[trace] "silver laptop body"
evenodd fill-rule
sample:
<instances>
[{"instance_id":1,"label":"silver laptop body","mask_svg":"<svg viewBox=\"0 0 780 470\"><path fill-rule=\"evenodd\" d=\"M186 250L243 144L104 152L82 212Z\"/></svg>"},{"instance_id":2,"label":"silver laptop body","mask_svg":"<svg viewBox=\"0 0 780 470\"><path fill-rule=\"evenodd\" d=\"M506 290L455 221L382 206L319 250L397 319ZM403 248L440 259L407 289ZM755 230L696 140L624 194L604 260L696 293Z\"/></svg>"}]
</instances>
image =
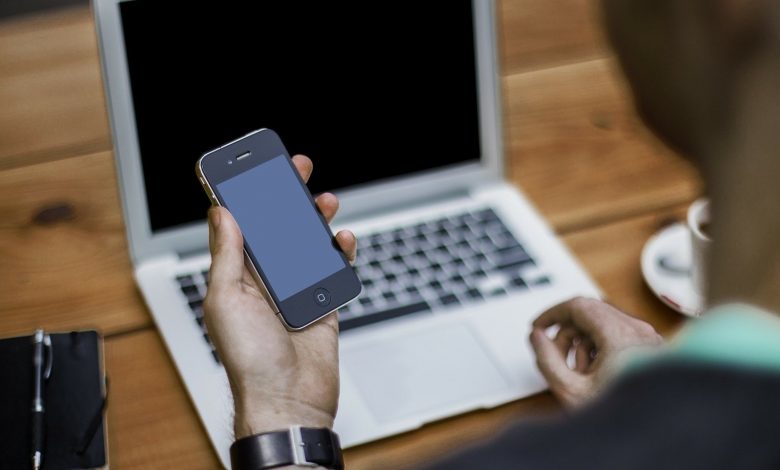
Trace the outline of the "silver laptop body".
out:
<instances>
[{"instance_id":1,"label":"silver laptop body","mask_svg":"<svg viewBox=\"0 0 780 470\"><path fill-rule=\"evenodd\" d=\"M473 0L473 14L477 70L480 153L478 160L437 170L425 171L337 191L342 205L334 229L349 227L359 238L358 273L373 280L367 299L340 313L343 323L340 341L341 394L335 428L346 448L417 428L426 423L479 408L489 408L542 391L547 386L535 367L533 354L527 342L531 321L547 307L576 295L599 296L599 290L526 199L503 179L504 160L494 5L491 1ZM125 223L136 280L222 463L229 469L229 447L232 442L232 400L223 368L206 339L195 306L204 293L209 262L206 219L157 232L150 227L149 200L145 187L119 4L122 0L96 0L94 5ZM451 256L458 247L471 251L465 267ZM435 258L417 264L408 261L421 253ZM473 278L458 273L467 268L483 273ZM434 256L438 237L443 238L440 258ZM478 254L479 246L488 246L486 255ZM424 249L409 246L419 239ZM382 320L370 320L377 311ZM407 271L418 271L414 279Z\"/></svg>"}]
</instances>

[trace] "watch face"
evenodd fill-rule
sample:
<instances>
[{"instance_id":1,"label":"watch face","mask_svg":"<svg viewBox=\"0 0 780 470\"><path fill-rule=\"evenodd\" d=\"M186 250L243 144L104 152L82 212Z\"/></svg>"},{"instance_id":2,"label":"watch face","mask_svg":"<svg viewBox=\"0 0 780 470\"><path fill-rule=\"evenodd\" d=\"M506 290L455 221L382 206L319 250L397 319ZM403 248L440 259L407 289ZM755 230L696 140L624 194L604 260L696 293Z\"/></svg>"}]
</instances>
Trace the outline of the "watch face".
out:
<instances>
[{"instance_id":1,"label":"watch face","mask_svg":"<svg viewBox=\"0 0 780 470\"><path fill-rule=\"evenodd\" d=\"M328 469L343 470L344 466L342 452L338 435L328 428L309 428L297 426L293 426L287 430L271 432L244 437L234 442L230 449L232 470L253 470L268 469L291 465L309 465L314 464Z\"/></svg>"}]
</instances>

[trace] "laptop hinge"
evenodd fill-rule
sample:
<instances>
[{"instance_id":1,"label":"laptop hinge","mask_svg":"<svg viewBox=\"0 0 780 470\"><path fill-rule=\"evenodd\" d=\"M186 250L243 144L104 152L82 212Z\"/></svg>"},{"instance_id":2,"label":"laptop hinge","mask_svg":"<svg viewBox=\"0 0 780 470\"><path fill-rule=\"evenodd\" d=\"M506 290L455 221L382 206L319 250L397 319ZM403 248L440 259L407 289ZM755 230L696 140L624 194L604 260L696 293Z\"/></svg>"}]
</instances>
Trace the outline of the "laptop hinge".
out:
<instances>
[{"instance_id":1,"label":"laptop hinge","mask_svg":"<svg viewBox=\"0 0 780 470\"><path fill-rule=\"evenodd\" d=\"M343 216L337 216L336 223L341 224L349 223L351 220L360 219L368 217L376 217L381 216L415 207L423 206L460 198L464 198L468 197L470 192L468 188L458 188L458 189L441 193L427 197L416 198L411 202L407 201L395 204L391 203L374 208L355 211Z\"/></svg>"},{"instance_id":2,"label":"laptop hinge","mask_svg":"<svg viewBox=\"0 0 780 470\"><path fill-rule=\"evenodd\" d=\"M180 260L184 260L197 257L201 257L208 253L208 249L200 248L196 249L181 251L177 251L176 253L179 259Z\"/></svg>"}]
</instances>

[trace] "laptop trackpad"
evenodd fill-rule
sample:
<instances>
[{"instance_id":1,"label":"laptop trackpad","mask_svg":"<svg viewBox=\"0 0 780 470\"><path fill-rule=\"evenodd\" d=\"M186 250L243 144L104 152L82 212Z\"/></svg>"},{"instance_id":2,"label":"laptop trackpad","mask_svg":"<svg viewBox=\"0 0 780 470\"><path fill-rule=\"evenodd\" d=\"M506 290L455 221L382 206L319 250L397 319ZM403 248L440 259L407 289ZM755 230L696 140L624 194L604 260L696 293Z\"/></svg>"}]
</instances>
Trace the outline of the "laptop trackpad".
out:
<instances>
[{"instance_id":1,"label":"laptop trackpad","mask_svg":"<svg viewBox=\"0 0 780 470\"><path fill-rule=\"evenodd\" d=\"M414 333L408 336L396 338L386 343L352 347L343 358L351 377L369 408L380 423L402 419L415 415L453 407L459 404L486 398L491 394L506 389L508 384L471 329L466 324L451 324Z\"/></svg>"}]
</instances>

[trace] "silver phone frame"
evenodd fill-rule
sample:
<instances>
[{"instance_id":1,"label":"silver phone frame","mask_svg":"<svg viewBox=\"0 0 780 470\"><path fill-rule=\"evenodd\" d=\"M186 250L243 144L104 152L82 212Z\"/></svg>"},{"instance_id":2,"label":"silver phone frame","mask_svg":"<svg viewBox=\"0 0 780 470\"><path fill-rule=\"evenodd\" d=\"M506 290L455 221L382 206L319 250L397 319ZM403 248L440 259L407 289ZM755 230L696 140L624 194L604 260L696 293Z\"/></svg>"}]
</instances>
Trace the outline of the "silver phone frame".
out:
<instances>
[{"instance_id":1,"label":"silver phone frame","mask_svg":"<svg viewBox=\"0 0 780 470\"><path fill-rule=\"evenodd\" d=\"M267 286L248 253L244 247L243 251L244 259L244 263L261 291L261 293L287 330L292 331L299 331L304 329L341 308L357 299L364 289L361 283L359 293L349 300L321 315L309 322L299 327L294 327L287 322L278 305L269 291ZM226 147L250 136L266 130L266 128L262 128L251 132L204 154L198 159L195 168L195 172L198 179L207 196L214 206L223 207L216 195L209 180L203 171L202 162L205 157Z\"/></svg>"}]
</instances>

